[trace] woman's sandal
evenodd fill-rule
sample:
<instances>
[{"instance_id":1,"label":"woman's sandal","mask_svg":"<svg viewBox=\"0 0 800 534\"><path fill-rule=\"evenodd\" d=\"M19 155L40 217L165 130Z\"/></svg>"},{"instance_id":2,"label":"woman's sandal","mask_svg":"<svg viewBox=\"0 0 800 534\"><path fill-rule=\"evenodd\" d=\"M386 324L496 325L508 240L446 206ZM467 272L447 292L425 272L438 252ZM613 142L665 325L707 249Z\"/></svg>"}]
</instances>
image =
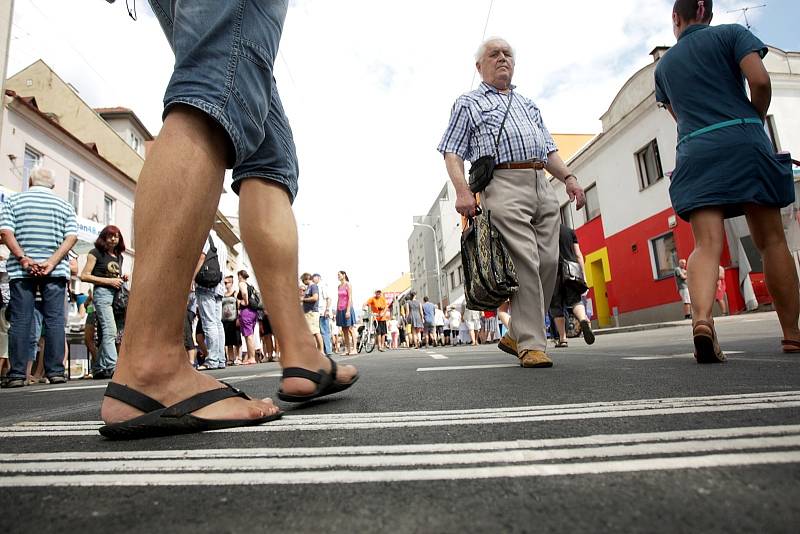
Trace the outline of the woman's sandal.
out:
<instances>
[{"instance_id":1,"label":"woman's sandal","mask_svg":"<svg viewBox=\"0 0 800 534\"><path fill-rule=\"evenodd\" d=\"M800 341L796 340L786 339L781 340L782 349L783 353L791 354L796 353L800 353Z\"/></svg>"},{"instance_id":2,"label":"woman's sandal","mask_svg":"<svg viewBox=\"0 0 800 534\"><path fill-rule=\"evenodd\" d=\"M360 377L357 373L350 382L343 384L336 382L337 372L337 364L332 358L327 357L331 363L331 369L330 374L321 368L317 373L303 368L293 367L283 369L282 380L286 378L301 378L309 380L317 384L317 387L314 393L307 395L294 395L285 393L280 389L277 395L280 400L293 403L305 402L325 396L343 391L351 387Z\"/></svg>"},{"instance_id":3,"label":"woman's sandal","mask_svg":"<svg viewBox=\"0 0 800 534\"><path fill-rule=\"evenodd\" d=\"M727 360L718 343L714 326L712 321L698 320L693 324L693 341L695 349L694 356L697 362L701 364L726 362Z\"/></svg>"},{"instance_id":4,"label":"woman's sandal","mask_svg":"<svg viewBox=\"0 0 800 534\"><path fill-rule=\"evenodd\" d=\"M556 342L555 347L558 348L568 348L568 346L569 346L567 341L560 341L560 340Z\"/></svg>"},{"instance_id":5,"label":"woman's sandal","mask_svg":"<svg viewBox=\"0 0 800 534\"><path fill-rule=\"evenodd\" d=\"M184 434L238 427L258 425L280 419L283 414L282 410L275 414L255 419L241 419L215 420L196 417L190 413L225 399L238 397L248 400L252 400L248 395L223 382L226 387L215 389L200 393L169 407L142 393L120 384L110 382L107 387L104 396L116 399L146 413L126 421L105 425L99 429L100 434L111 440L128 440Z\"/></svg>"}]
</instances>

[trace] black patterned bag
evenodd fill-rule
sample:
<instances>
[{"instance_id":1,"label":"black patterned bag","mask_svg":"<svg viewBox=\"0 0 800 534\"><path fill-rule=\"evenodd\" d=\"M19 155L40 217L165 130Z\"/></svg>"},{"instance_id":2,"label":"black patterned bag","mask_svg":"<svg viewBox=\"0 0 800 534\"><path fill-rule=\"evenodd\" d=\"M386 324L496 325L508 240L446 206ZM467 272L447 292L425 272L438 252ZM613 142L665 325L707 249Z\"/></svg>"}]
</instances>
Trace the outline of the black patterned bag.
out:
<instances>
[{"instance_id":1,"label":"black patterned bag","mask_svg":"<svg viewBox=\"0 0 800 534\"><path fill-rule=\"evenodd\" d=\"M464 220L464 230L461 241L461 253L465 276L465 301L468 309L479 311L495 310L519 290L519 286L513 262L507 250L502 237L497 229L491 222L491 211L480 212L474 217Z\"/></svg>"}]
</instances>

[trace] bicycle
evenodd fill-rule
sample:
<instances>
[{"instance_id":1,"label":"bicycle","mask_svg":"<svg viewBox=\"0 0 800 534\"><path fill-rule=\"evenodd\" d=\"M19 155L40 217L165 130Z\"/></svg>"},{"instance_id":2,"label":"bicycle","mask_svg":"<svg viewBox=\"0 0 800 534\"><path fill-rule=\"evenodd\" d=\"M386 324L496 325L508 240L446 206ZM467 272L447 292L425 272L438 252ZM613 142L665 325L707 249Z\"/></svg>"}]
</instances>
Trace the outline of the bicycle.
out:
<instances>
[{"instance_id":1,"label":"bicycle","mask_svg":"<svg viewBox=\"0 0 800 534\"><path fill-rule=\"evenodd\" d=\"M364 320L365 325L362 326L357 345L357 352L360 353L366 349L366 353L371 353L375 349L376 343L377 319L369 310Z\"/></svg>"}]
</instances>

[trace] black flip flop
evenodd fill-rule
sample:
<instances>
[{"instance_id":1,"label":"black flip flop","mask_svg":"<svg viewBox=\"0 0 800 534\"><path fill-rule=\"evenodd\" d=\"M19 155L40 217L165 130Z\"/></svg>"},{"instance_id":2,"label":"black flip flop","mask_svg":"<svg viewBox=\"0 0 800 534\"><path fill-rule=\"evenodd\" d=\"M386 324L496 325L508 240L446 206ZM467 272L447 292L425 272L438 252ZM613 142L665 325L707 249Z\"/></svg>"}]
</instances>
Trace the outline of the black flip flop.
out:
<instances>
[{"instance_id":1,"label":"black flip flop","mask_svg":"<svg viewBox=\"0 0 800 534\"><path fill-rule=\"evenodd\" d=\"M258 425L281 418L283 412L255 419L214 420L196 417L190 413L225 399L237 397L252 400L248 395L223 382L226 387L203 392L168 407L142 393L123 385L111 382L107 386L104 396L116 399L146 413L127 421L105 425L99 429L100 434L111 440L129 440L153 437L159 437L238 427Z\"/></svg>"},{"instance_id":2,"label":"black flip flop","mask_svg":"<svg viewBox=\"0 0 800 534\"><path fill-rule=\"evenodd\" d=\"M321 369L317 372L310 371L306 369L294 367L283 369L282 378L301 378L310 380L318 385L314 393L307 395L295 395L287 394L279 390L277 396L281 401L300 403L343 391L351 387L360 378L357 373L351 381L345 384L336 383L337 369L337 364L332 358L325 356L331 361L331 372L329 373Z\"/></svg>"}]
</instances>

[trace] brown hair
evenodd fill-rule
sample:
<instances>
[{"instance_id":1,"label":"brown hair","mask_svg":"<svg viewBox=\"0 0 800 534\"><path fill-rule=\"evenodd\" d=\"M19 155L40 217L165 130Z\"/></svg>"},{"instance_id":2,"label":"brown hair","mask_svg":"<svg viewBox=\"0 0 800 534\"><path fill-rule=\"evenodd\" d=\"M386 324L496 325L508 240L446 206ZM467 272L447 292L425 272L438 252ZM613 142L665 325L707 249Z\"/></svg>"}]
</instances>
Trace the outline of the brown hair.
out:
<instances>
[{"instance_id":1,"label":"brown hair","mask_svg":"<svg viewBox=\"0 0 800 534\"><path fill-rule=\"evenodd\" d=\"M682 20L686 21L697 20L704 23L710 22L713 15L713 0L676 0L673 7L673 12L677 14Z\"/></svg>"}]
</instances>

